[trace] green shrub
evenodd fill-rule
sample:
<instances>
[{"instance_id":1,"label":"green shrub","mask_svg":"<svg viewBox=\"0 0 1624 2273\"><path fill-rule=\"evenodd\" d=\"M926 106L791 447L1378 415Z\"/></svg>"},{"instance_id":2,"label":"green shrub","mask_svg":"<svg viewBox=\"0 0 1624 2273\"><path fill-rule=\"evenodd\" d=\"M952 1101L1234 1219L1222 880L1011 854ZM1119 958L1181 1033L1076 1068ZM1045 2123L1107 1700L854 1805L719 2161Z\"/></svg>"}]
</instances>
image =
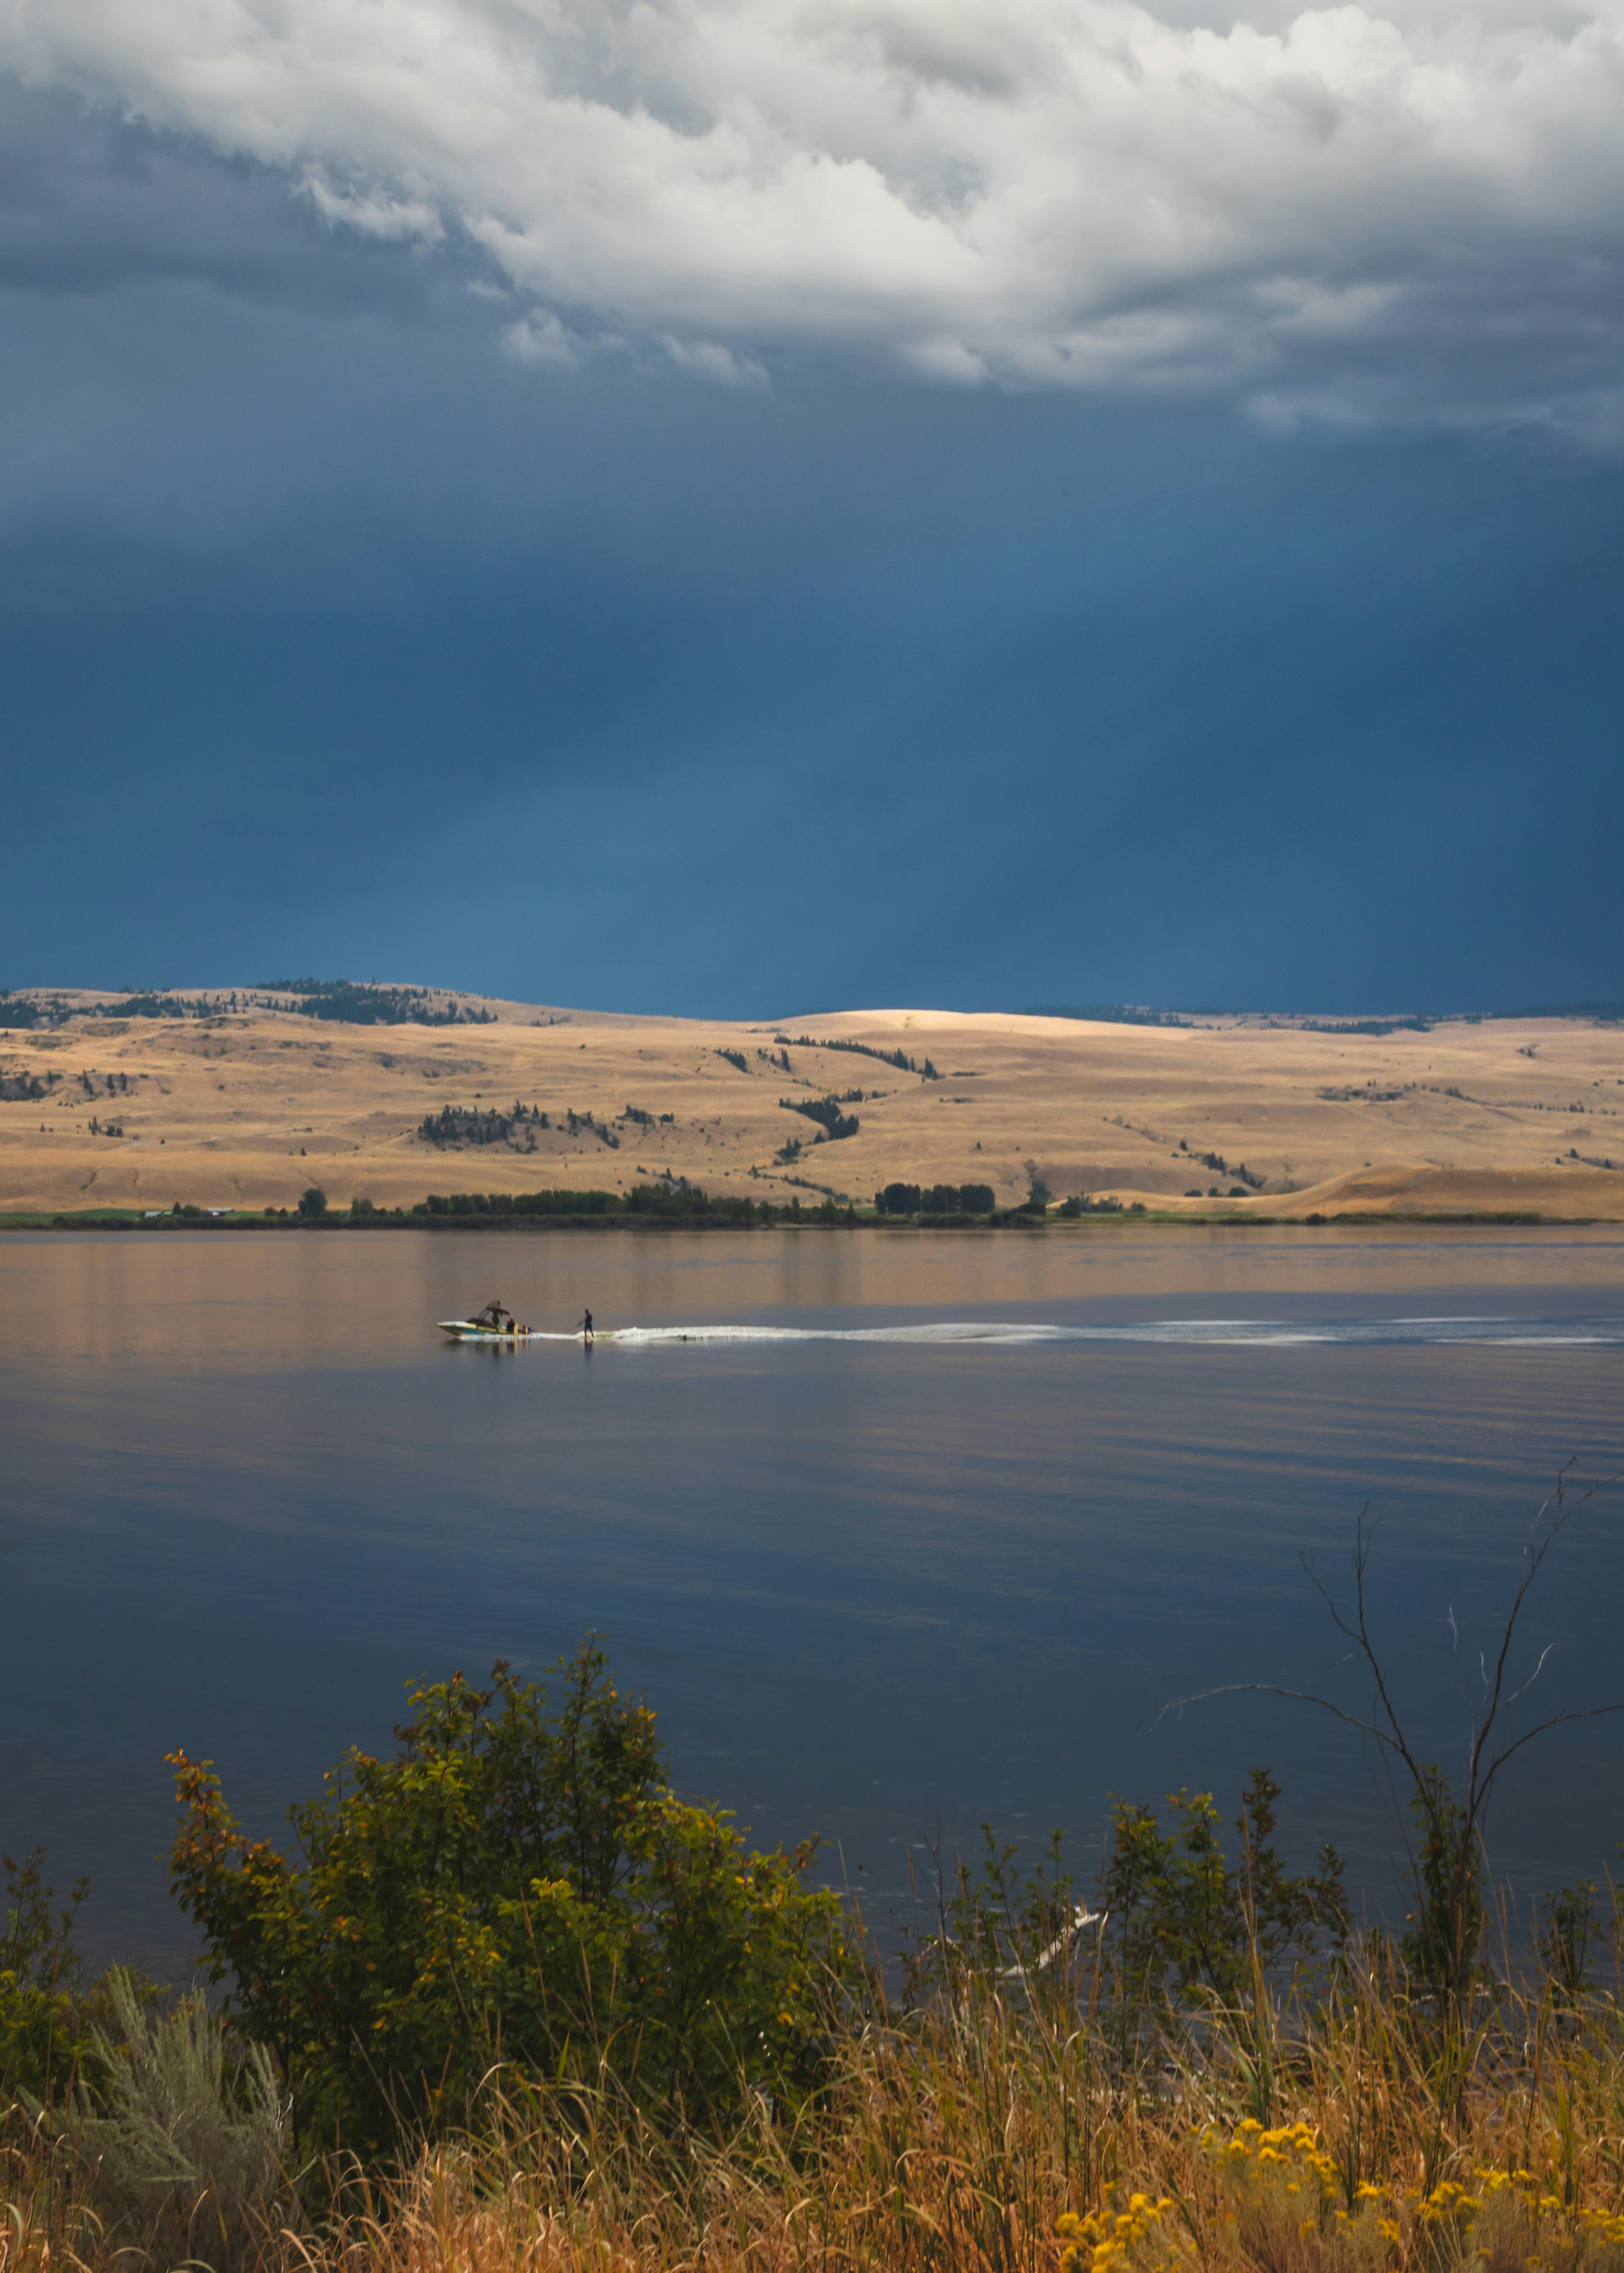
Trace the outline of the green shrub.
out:
<instances>
[{"instance_id":1,"label":"green shrub","mask_svg":"<svg viewBox=\"0 0 1624 2273\"><path fill-rule=\"evenodd\" d=\"M184 1817L171 1859L174 1893L206 1935L214 1978L232 1980L231 2010L246 2034L274 2047L288 2077L302 2137L373 2155L410 2126L460 2121L497 2060L536 2077L613 2079L660 2119L719 2113L749 2089L794 2104L817 2084L824 1999L848 1958L838 1898L803 1884L810 1852L750 1854L727 1817L679 1801L666 1787L651 1711L619 1695L600 1651L589 1644L565 1667L562 1709L549 1714L545 1691L498 1665L485 1692L457 1677L418 1692L393 1760L352 1752L321 1797L291 1810L297 1855L243 1839L207 1765L174 1755Z\"/></svg>"},{"instance_id":2,"label":"green shrub","mask_svg":"<svg viewBox=\"0 0 1624 2273\"><path fill-rule=\"evenodd\" d=\"M1169 1796L1177 1827L1163 1831L1151 1808L1119 1801L1115 1807L1110 1852L1100 1882L1101 1906L1107 1917L1106 1947L1130 2005L1157 2003L1170 1992L1194 2002L1211 1993L1230 2003L1249 1987L1254 1954L1266 1968L1290 1956L1301 1959L1345 1945L1351 1925L1341 1857L1328 1845L1321 1850L1316 1873L1297 1877L1286 1872L1274 1843L1279 1788L1267 1769L1258 1768L1244 1787L1236 1828L1241 1848L1238 1866L1231 1869L1219 1843L1220 1815L1210 1794Z\"/></svg>"},{"instance_id":3,"label":"green shrub","mask_svg":"<svg viewBox=\"0 0 1624 2273\"><path fill-rule=\"evenodd\" d=\"M1488 1919L1483 1850L1469 1809L1454 1797L1447 1777L1434 1765L1421 1765L1411 1797L1414 1910L1410 1914L1412 1930L1402 1938L1402 1954L1412 1978L1425 1992L1437 1996L1464 1997L1477 1978Z\"/></svg>"},{"instance_id":4,"label":"green shrub","mask_svg":"<svg viewBox=\"0 0 1624 2273\"><path fill-rule=\"evenodd\" d=\"M79 1880L62 1909L55 1909L56 1890L43 1879L44 1849L37 1847L19 1862L8 1856L2 1858L5 1884L4 1932L0 1932L0 2106L17 2096L48 2104L70 2087L92 2045L83 1962L72 1941L73 1923L88 1887Z\"/></svg>"},{"instance_id":5,"label":"green shrub","mask_svg":"<svg viewBox=\"0 0 1624 2273\"><path fill-rule=\"evenodd\" d=\"M1236 1824L1239 1853L1232 1866L1222 1849L1220 1812L1210 1793L1169 1795L1171 1820L1164 1830L1152 1807L1117 1800L1093 1907L1080 1906L1057 1833L1034 1868L1019 1870L1015 1846L1000 1843L987 1825L980 1874L959 1869L955 1894L942 1903L942 1933L920 1944L909 1967L914 1992L978 1967L1038 1992L1040 1975L1064 2005L1080 1992L1074 1964L1079 1947L1098 1977L1084 1993L1094 2015L1119 2039L1166 2024L1171 2005L1233 2007L1257 1992L1260 1972L1338 1958L1352 1931L1341 1857L1327 1844L1314 1872L1295 1877L1285 1869L1274 1844L1279 1787L1267 1769L1258 1768L1245 1784Z\"/></svg>"},{"instance_id":6,"label":"green shrub","mask_svg":"<svg viewBox=\"0 0 1624 2273\"><path fill-rule=\"evenodd\" d=\"M80 2090L78 2118L65 2133L87 2174L91 2200L109 2240L139 2252L149 2264L206 2266L220 2273L256 2256L267 2230L284 2223L289 2192L283 2168L289 2113L273 2060L260 2046L238 2052L200 1995L184 1998L165 2015L150 2013L130 1977L116 1970L107 1977L113 2037L99 2031L95 2041L102 2088Z\"/></svg>"}]
</instances>

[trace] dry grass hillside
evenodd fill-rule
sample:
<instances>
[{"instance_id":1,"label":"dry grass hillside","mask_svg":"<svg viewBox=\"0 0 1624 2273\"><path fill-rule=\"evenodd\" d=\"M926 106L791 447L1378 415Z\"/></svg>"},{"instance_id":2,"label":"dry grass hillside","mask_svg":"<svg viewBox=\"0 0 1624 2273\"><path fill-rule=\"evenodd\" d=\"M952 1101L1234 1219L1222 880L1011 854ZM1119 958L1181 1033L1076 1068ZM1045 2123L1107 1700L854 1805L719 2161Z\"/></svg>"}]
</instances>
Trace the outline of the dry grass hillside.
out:
<instances>
[{"instance_id":1,"label":"dry grass hillside","mask_svg":"<svg viewBox=\"0 0 1624 2273\"><path fill-rule=\"evenodd\" d=\"M60 1023L0 1031L0 1210L16 1212L110 1207L288 1207L314 1182L337 1204L412 1204L431 1192L613 1189L666 1177L778 1200L828 1193L865 1203L886 1182L989 1184L1003 1205L1025 1197L1034 1173L1060 1197L1083 1192L1191 1214L1526 1211L1551 1217L1624 1218L1624 1026L1579 1020L1459 1021L1368 1035L1259 1019L1213 1019L1182 1027L1114 1024L1045 1016L874 1009L747 1024L600 1013L439 995L437 1008L494 1014L490 1024L353 1025L220 994L200 1017L122 1016L117 995L52 994ZM857 1130L832 1140L792 1106L832 1097ZM912 1071L869 1053L898 1053L915 1062Z\"/></svg>"}]
</instances>

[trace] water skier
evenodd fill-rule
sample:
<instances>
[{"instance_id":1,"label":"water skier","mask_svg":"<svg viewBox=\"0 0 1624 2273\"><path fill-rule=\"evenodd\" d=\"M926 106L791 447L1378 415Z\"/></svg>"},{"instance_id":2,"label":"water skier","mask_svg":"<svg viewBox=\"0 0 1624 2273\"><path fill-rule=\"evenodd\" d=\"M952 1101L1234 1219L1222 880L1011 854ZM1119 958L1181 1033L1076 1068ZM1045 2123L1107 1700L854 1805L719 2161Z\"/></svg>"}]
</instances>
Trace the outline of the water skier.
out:
<instances>
[{"instance_id":1,"label":"water skier","mask_svg":"<svg viewBox=\"0 0 1624 2273\"><path fill-rule=\"evenodd\" d=\"M583 1343L590 1344L595 1339L592 1315L589 1308L584 1312L581 1329Z\"/></svg>"}]
</instances>

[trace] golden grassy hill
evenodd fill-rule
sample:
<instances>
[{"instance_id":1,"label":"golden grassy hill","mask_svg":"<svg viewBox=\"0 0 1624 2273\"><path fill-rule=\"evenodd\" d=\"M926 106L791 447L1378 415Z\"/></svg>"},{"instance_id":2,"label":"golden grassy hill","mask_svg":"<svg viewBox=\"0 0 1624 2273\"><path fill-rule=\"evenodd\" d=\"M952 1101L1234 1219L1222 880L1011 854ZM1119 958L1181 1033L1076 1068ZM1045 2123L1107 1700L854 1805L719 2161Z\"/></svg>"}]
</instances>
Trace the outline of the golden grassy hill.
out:
<instances>
[{"instance_id":1,"label":"golden grassy hill","mask_svg":"<svg viewBox=\"0 0 1624 2273\"><path fill-rule=\"evenodd\" d=\"M887 1181L990 1184L1002 1205L1025 1197L1034 1172L1060 1197L1087 1191L1192 1214L1529 1211L1549 1216L1624 1219L1624 1028L1575 1019L1441 1023L1428 1030L1361 1035L1257 1019L1210 1019L1185 1027L1116 1025L1046 1016L874 1009L750 1024L598 1013L440 994L438 1007L494 1013L492 1024L350 1025L248 1004L199 1017L119 1016L117 996L63 994L64 1023L0 1033L0 1210L16 1212L115 1206L288 1207L313 1182L336 1204L412 1204L432 1191L519 1191L560 1186L616 1189L665 1175L759 1198L829 1193L865 1202ZM435 1144L422 1127L446 1111L508 1116L518 1102L527 1116L492 1143ZM832 1143L782 1103L853 1092L858 1132ZM933 1064L936 1080L828 1044L843 1039ZM1242 1164L1259 1189L1232 1200Z\"/></svg>"}]
</instances>

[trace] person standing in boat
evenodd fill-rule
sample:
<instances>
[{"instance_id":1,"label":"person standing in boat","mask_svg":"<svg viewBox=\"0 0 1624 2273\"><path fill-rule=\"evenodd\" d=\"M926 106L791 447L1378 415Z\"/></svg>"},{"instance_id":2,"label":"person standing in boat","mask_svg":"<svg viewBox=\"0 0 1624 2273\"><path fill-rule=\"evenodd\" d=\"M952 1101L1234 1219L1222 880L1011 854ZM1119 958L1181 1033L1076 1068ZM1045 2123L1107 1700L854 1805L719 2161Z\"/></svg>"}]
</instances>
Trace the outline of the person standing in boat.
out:
<instances>
[{"instance_id":1,"label":"person standing in boat","mask_svg":"<svg viewBox=\"0 0 1624 2273\"><path fill-rule=\"evenodd\" d=\"M584 1310L581 1329L583 1343L590 1344L595 1339L592 1315L589 1308Z\"/></svg>"}]
</instances>

